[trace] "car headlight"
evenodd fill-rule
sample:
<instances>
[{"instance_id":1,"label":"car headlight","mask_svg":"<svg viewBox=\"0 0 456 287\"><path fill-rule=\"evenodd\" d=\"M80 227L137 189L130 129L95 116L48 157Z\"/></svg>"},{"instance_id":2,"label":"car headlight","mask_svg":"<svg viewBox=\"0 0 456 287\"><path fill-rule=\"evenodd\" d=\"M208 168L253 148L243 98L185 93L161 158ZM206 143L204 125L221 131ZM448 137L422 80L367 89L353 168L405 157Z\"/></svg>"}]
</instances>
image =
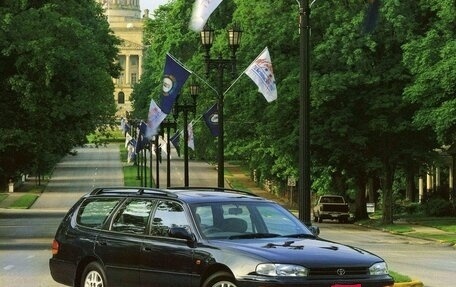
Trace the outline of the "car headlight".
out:
<instances>
[{"instance_id":1,"label":"car headlight","mask_svg":"<svg viewBox=\"0 0 456 287\"><path fill-rule=\"evenodd\" d=\"M384 262L380 262L372 265L369 269L370 276L371 275L384 275L388 274L388 268L386 263Z\"/></svg>"},{"instance_id":2,"label":"car headlight","mask_svg":"<svg viewBox=\"0 0 456 287\"><path fill-rule=\"evenodd\" d=\"M287 276L300 277L304 277L308 276L308 269L302 266L297 265L285 264L272 264L268 263L266 264L259 264L256 268L256 270L257 274L269 276Z\"/></svg>"}]
</instances>

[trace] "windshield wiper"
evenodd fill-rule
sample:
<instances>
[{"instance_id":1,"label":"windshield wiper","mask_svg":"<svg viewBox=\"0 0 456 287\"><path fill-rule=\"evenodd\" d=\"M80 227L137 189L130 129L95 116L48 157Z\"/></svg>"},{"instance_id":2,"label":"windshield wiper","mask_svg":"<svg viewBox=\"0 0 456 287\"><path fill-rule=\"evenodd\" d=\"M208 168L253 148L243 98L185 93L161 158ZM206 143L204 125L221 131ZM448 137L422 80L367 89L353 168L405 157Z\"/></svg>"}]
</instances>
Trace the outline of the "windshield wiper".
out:
<instances>
[{"instance_id":1,"label":"windshield wiper","mask_svg":"<svg viewBox=\"0 0 456 287\"><path fill-rule=\"evenodd\" d=\"M234 235L227 238L230 239L246 239L263 238L270 238L277 237L281 236L279 234L269 233L247 233L249 234Z\"/></svg>"},{"instance_id":2,"label":"windshield wiper","mask_svg":"<svg viewBox=\"0 0 456 287\"><path fill-rule=\"evenodd\" d=\"M280 236L282 237L299 238L315 238L315 235L311 234L303 233L299 233L301 234L293 234Z\"/></svg>"}]
</instances>

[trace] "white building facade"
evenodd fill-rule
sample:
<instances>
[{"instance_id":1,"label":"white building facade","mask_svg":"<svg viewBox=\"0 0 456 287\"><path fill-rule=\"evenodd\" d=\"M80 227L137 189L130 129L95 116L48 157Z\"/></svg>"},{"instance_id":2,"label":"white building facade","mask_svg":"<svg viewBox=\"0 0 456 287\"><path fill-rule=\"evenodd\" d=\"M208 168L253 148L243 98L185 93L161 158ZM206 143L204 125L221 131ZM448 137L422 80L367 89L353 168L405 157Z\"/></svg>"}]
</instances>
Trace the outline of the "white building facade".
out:
<instances>
[{"instance_id":1,"label":"white building facade","mask_svg":"<svg viewBox=\"0 0 456 287\"><path fill-rule=\"evenodd\" d=\"M103 5L111 29L114 31L115 35L121 39L122 43L119 49L118 61L122 68L121 76L117 79L113 79L115 85L114 98L117 104L117 111L116 116L125 118L127 114L132 111L132 104L130 100L134 85L138 82L142 74L142 68L144 51L143 38L143 18L140 7L139 0L96 0ZM145 17L149 17L147 9Z\"/></svg>"}]
</instances>

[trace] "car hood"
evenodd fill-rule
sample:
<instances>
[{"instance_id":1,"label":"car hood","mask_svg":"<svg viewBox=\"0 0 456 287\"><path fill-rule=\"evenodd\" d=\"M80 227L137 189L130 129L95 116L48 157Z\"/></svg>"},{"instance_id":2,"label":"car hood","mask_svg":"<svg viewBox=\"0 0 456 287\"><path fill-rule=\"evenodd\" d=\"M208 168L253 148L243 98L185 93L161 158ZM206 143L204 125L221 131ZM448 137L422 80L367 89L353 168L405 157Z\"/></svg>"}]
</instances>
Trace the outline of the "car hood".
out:
<instances>
[{"instance_id":1,"label":"car hood","mask_svg":"<svg viewBox=\"0 0 456 287\"><path fill-rule=\"evenodd\" d=\"M230 249L234 252L240 252L255 257L262 257L265 261L283 263L302 265L308 267L323 267L339 266L337 267L349 266L353 267L358 266L368 267L377 262L383 261L381 258L367 251L354 247L336 243L318 238L312 239L280 238L269 238L265 239L246 239L224 240L211 241L220 248L226 248Z\"/></svg>"}]
</instances>

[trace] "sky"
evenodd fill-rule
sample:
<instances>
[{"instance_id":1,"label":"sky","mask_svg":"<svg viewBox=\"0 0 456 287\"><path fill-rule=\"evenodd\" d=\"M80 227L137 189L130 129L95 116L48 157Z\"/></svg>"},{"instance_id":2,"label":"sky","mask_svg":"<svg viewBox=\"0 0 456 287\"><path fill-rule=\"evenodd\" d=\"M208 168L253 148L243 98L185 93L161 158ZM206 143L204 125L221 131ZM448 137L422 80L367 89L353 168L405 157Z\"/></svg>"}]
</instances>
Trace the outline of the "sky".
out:
<instances>
[{"instance_id":1,"label":"sky","mask_svg":"<svg viewBox=\"0 0 456 287\"><path fill-rule=\"evenodd\" d=\"M151 15L155 8L158 8L159 5L165 4L169 1L167 0L140 0L140 7L143 12L145 8L146 9L149 9Z\"/></svg>"}]
</instances>

